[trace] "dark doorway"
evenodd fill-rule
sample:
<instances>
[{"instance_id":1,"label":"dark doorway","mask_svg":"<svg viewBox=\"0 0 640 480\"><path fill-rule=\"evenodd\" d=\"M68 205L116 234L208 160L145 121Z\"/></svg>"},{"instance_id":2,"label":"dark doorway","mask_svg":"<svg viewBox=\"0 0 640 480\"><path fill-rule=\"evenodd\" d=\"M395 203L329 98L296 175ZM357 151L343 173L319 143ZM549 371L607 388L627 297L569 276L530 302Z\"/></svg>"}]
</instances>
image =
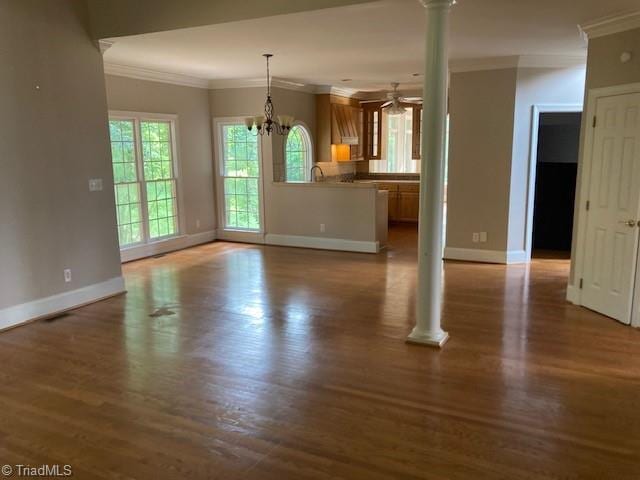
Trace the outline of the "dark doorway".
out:
<instances>
[{"instance_id":1,"label":"dark doorway","mask_svg":"<svg viewBox=\"0 0 640 480\"><path fill-rule=\"evenodd\" d=\"M579 144L582 113L566 112L558 113L540 113L538 139L532 245L534 258L548 255L569 257L571 248Z\"/></svg>"}]
</instances>

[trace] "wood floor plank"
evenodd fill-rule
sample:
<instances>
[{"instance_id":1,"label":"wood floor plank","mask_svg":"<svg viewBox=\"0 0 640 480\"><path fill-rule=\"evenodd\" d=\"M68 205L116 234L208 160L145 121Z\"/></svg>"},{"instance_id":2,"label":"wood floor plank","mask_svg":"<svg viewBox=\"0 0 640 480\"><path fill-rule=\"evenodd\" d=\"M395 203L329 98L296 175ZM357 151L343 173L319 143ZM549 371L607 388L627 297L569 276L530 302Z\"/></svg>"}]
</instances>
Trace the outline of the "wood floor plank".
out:
<instances>
[{"instance_id":1,"label":"wood floor plank","mask_svg":"<svg viewBox=\"0 0 640 480\"><path fill-rule=\"evenodd\" d=\"M535 260L529 265L502 266L447 262L442 320L452 339L441 352L403 342L414 323L416 284L416 227L392 228L389 249L379 255L320 251L219 242L124 265L128 294L78 309L53 321L43 321L0 333L0 463L38 465L48 463L72 464L76 478L171 479L496 479L640 479L640 332L564 301L569 262L558 256Z\"/></svg>"}]
</instances>

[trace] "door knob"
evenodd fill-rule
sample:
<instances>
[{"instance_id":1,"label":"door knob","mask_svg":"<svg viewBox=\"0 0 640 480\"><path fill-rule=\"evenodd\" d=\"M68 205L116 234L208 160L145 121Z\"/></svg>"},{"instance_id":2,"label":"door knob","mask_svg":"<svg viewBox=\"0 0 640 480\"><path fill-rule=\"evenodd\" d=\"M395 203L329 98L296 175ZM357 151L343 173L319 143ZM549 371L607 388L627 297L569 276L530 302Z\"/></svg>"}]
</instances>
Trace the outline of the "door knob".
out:
<instances>
[{"instance_id":1,"label":"door knob","mask_svg":"<svg viewBox=\"0 0 640 480\"><path fill-rule=\"evenodd\" d=\"M625 221L619 221L619 223L627 225L629 227L634 227L638 223L639 227L640 226L640 222L636 222L635 220L629 220Z\"/></svg>"}]
</instances>

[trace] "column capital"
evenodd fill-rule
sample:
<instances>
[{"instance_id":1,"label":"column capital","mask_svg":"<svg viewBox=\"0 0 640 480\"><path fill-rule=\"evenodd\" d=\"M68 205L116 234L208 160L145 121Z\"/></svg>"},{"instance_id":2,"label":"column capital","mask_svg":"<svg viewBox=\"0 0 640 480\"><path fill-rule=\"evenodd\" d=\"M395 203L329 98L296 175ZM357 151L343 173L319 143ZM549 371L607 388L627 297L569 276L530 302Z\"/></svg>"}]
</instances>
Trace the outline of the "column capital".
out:
<instances>
[{"instance_id":1,"label":"column capital","mask_svg":"<svg viewBox=\"0 0 640 480\"><path fill-rule=\"evenodd\" d=\"M456 3L456 0L418 0L424 7L428 9L435 8L449 8Z\"/></svg>"}]
</instances>

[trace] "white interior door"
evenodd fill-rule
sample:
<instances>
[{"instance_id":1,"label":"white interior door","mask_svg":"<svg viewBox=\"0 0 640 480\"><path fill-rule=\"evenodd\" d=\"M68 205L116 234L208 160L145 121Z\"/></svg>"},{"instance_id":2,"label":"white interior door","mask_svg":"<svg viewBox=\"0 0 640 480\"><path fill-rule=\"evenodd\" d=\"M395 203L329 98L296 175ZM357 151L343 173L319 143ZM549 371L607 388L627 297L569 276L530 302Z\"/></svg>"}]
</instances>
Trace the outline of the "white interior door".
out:
<instances>
[{"instance_id":1,"label":"white interior door","mask_svg":"<svg viewBox=\"0 0 640 480\"><path fill-rule=\"evenodd\" d=\"M583 277L582 305L629 325L631 320L638 248L640 209L640 93L599 98L597 102L596 111L597 120L593 138L589 197Z\"/></svg>"}]
</instances>

